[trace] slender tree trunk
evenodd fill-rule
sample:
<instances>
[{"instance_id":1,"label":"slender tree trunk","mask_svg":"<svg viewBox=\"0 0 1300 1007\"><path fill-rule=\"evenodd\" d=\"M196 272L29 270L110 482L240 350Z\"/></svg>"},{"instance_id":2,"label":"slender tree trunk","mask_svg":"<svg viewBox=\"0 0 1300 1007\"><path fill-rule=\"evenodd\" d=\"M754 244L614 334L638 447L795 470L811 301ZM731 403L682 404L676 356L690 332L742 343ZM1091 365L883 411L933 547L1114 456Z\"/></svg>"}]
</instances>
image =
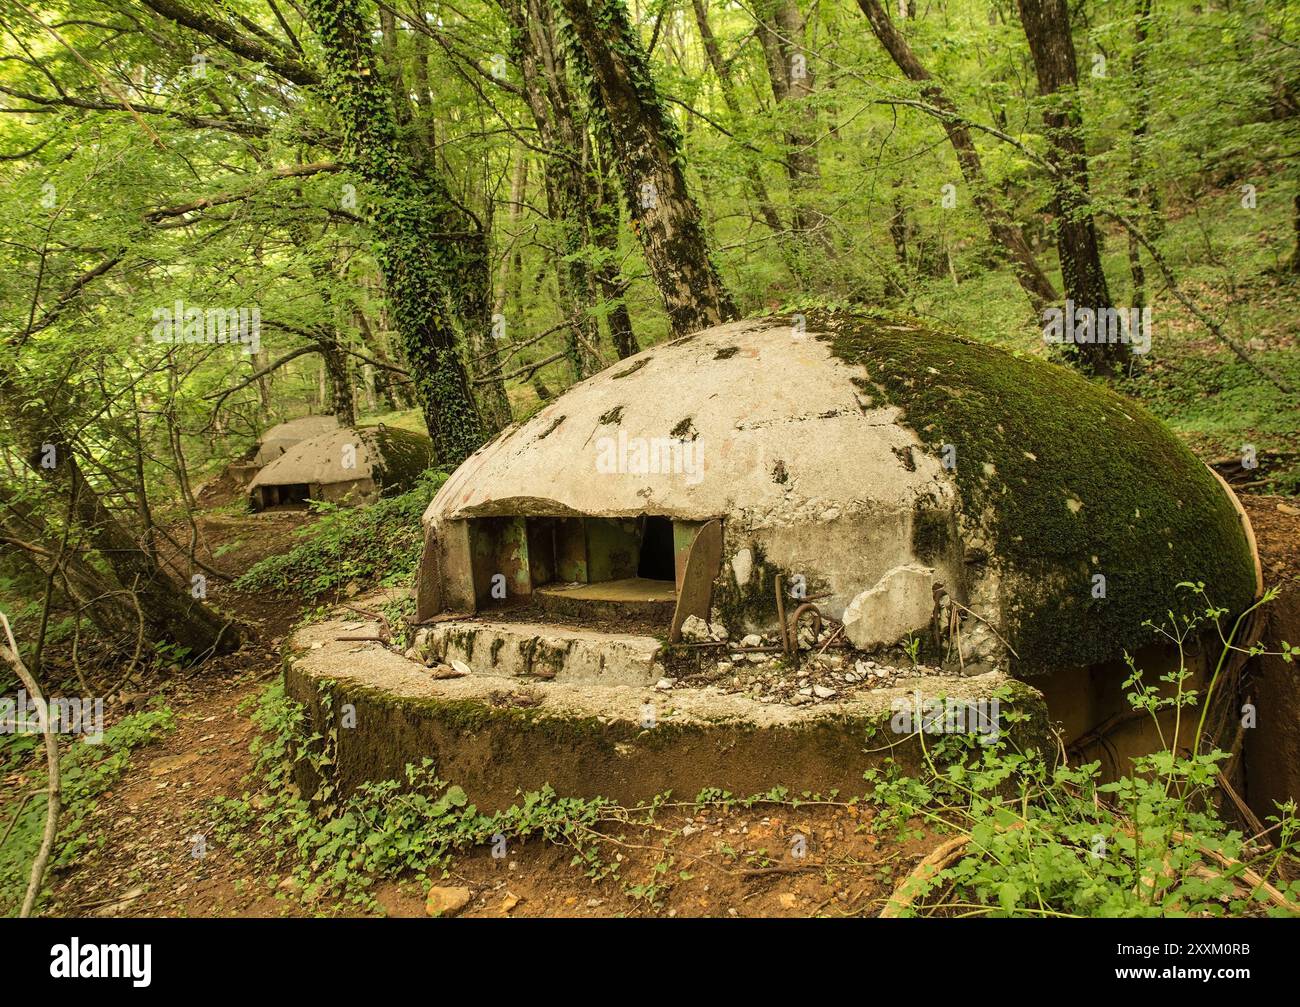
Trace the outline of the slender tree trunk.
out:
<instances>
[{"instance_id":1,"label":"slender tree trunk","mask_svg":"<svg viewBox=\"0 0 1300 1007\"><path fill-rule=\"evenodd\" d=\"M82 609L107 640L115 642L134 637L138 629L136 610L124 588L93 568L71 542L60 558L60 535L50 528L34 507L4 487L0 485L0 534L10 540L4 547L12 550L42 576L54 574L63 594L72 604Z\"/></svg>"},{"instance_id":2,"label":"slender tree trunk","mask_svg":"<svg viewBox=\"0 0 1300 1007\"><path fill-rule=\"evenodd\" d=\"M354 426L357 420L355 399L351 381L351 369L348 357L343 348L343 337L339 329L332 296L333 272L316 246L309 228L300 218L295 218L290 225L291 237L306 260L317 294L330 317L328 322L314 330L329 388L329 408L341 426Z\"/></svg>"},{"instance_id":3,"label":"slender tree trunk","mask_svg":"<svg viewBox=\"0 0 1300 1007\"><path fill-rule=\"evenodd\" d=\"M785 135L786 154L785 161L790 184L794 229L803 241L817 245L820 251L828 254L832 248L822 215L808 206L808 196L821 173L815 148L816 116L805 101L813 92L813 76L803 44L806 22L795 0L763 0L758 9L761 20L758 29L777 109L789 102L804 103L792 115L793 123Z\"/></svg>"},{"instance_id":4,"label":"slender tree trunk","mask_svg":"<svg viewBox=\"0 0 1300 1007\"><path fill-rule=\"evenodd\" d=\"M599 188L599 202L593 209L591 225L593 241L605 256L596 274L604 300L609 306L607 313L611 341L620 360L639 352L640 348L625 299L628 283L621 274L616 258L619 248L620 207L612 172L612 154L607 136L597 130L597 143L601 162L598 168Z\"/></svg>"},{"instance_id":5,"label":"slender tree trunk","mask_svg":"<svg viewBox=\"0 0 1300 1007\"><path fill-rule=\"evenodd\" d=\"M1090 204L1087 156L1082 129L1082 116L1077 87L1077 64L1066 0L1016 0L1032 56L1041 95L1048 99L1044 114L1048 145L1047 157L1054 170L1053 209L1065 294L1079 308L1089 308L1095 313L1112 305L1102 265L1098 238ZM1085 369L1108 374L1128 355L1126 345L1094 342L1077 346L1078 358Z\"/></svg>"},{"instance_id":6,"label":"slender tree trunk","mask_svg":"<svg viewBox=\"0 0 1300 1007\"><path fill-rule=\"evenodd\" d=\"M585 253L588 190L586 138L575 122L564 63L554 41L550 6L542 0L504 0L503 8L511 23L511 53L521 72L524 94L542 143L549 150L542 167L550 232L556 236L552 258L562 314L571 321L565 351L575 380L580 380L599 370L598 329L592 310L595 306L594 281Z\"/></svg>"},{"instance_id":7,"label":"slender tree trunk","mask_svg":"<svg viewBox=\"0 0 1300 1007\"><path fill-rule=\"evenodd\" d=\"M723 59L715 37L708 22L706 0L692 0L695 19L708 60L717 80L733 126L743 122L744 115L738 98L730 69ZM784 231L784 226L768 192L762 177L758 158L746 149L745 158L748 169L747 181L762 218L769 228L779 233Z\"/></svg>"},{"instance_id":8,"label":"slender tree trunk","mask_svg":"<svg viewBox=\"0 0 1300 1007\"><path fill-rule=\"evenodd\" d=\"M595 105L601 110L624 191L624 195L652 277L665 304L674 333L689 333L736 317L736 309L710 257L699 208L688 191L683 171L678 131L658 99L642 44L631 26L622 0L557 0L568 19L576 45L584 59Z\"/></svg>"},{"instance_id":9,"label":"slender tree trunk","mask_svg":"<svg viewBox=\"0 0 1300 1007\"><path fill-rule=\"evenodd\" d=\"M476 293L488 289L486 248L481 231L453 202L446 185L431 166L414 163L400 143L390 97L383 85L358 0L306 0L307 17L319 38L327 71L327 91L343 125L344 158L370 185L378 198L374 213L378 257L425 420L441 465L456 466L483 442L484 429L461 354L467 327L487 323L473 314L480 300L485 309L489 299Z\"/></svg>"},{"instance_id":10,"label":"slender tree trunk","mask_svg":"<svg viewBox=\"0 0 1300 1007\"><path fill-rule=\"evenodd\" d=\"M1002 208L994 198L977 149L969 130L957 117L956 107L918 59L901 33L890 20L880 0L858 0L874 34L898 67L910 80L925 83L921 95L929 104L952 116L943 120L943 128L956 155L962 175L972 194L972 199L994 239L1009 255L1018 281L1037 313L1055 302L1059 295L1039 265L1020 228Z\"/></svg>"},{"instance_id":11,"label":"slender tree trunk","mask_svg":"<svg viewBox=\"0 0 1300 1007\"><path fill-rule=\"evenodd\" d=\"M1294 248L1288 263L1289 271L1300 274L1300 193L1294 197L1293 207Z\"/></svg>"},{"instance_id":12,"label":"slender tree trunk","mask_svg":"<svg viewBox=\"0 0 1300 1007\"><path fill-rule=\"evenodd\" d=\"M1145 211L1149 202L1145 182L1145 147L1148 129L1149 111L1149 95L1145 64L1147 53L1152 0L1137 0L1135 15L1134 46L1131 68L1135 91L1129 174L1128 196L1133 213L1140 214ZM1135 234L1128 233L1128 255L1133 292L1133 307L1141 309L1146 304L1145 273L1141 256L1141 246Z\"/></svg>"}]
</instances>

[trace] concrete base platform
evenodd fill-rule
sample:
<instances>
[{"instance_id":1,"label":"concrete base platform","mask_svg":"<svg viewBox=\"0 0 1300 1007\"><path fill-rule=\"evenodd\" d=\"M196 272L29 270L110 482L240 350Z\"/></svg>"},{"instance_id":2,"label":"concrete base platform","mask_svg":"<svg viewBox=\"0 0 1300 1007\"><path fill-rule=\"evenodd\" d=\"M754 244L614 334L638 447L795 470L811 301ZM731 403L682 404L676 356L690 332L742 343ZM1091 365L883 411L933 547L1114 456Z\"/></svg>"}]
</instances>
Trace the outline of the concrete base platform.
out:
<instances>
[{"instance_id":1,"label":"concrete base platform","mask_svg":"<svg viewBox=\"0 0 1300 1007\"><path fill-rule=\"evenodd\" d=\"M652 637L607 633L532 623L512 623L482 620L460 620L437 624L417 632L414 648L427 660L448 663L455 661L467 665L474 674L511 679L533 679L566 683L580 682L609 685L653 685L664 673L657 661L661 643Z\"/></svg>"},{"instance_id":2,"label":"concrete base platform","mask_svg":"<svg viewBox=\"0 0 1300 1007\"><path fill-rule=\"evenodd\" d=\"M337 740L334 761L339 789L346 794L363 781L401 777L406 764L431 758L440 777L460 785L482 809L500 809L515 803L519 794L549 785L562 795L640 802L668 790L688 798L709 786L746 796L783 785L796 793L862 793L864 771L892 757L906 769L920 768L921 747L914 727L903 731L898 718L928 701L948 697L959 705L998 698L997 722L1021 747L1048 743L1046 710L1037 691L996 673L971 678L927 678L910 687L873 690L832 703L797 707L765 704L709 688L662 691L650 687L553 681L522 682L518 678L477 674L438 681L429 669L376 643L339 641L336 637L369 633L378 627L348 617L304 627L291 638L286 655L285 680L288 693L308 708L310 729ZM1013 726L1008 715L1013 709L1029 717ZM314 792L314 780L298 780L306 793Z\"/></svg>"},{"instance_id":3,"label":"concrete base platform","mask_svg":"<svg viewBox=\"0 0 1300 1007\"><path fill-rule=\"evenodd\" d=\"M550 582L533 590L532 598L542 608L568 616L598 620L625 618L649 619L663 621L666 633L677 599L674 582L636 577L593 583L559 584Z\"/></svg>"}]
</instances>

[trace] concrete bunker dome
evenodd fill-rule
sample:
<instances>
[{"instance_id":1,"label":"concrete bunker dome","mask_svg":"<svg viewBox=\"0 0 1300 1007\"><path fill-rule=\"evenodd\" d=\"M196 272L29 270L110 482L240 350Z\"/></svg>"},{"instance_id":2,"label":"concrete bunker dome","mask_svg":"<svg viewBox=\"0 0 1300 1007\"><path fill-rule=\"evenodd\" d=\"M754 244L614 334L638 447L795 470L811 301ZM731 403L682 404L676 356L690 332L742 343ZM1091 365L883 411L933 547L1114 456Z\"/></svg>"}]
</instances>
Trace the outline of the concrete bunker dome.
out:
<instances>
[{"instance_id":1,"label":"concrete bunker dome","mask_svg":"<svg viewBox=\"0 0 1300 1007\"><path fill-rule=\"evenodd\" d=\"M372 427L337 427L293 445L272 462L260 469L249 485L250 504L256 510L279 505L305 503L308 499L357 504L371 502L385 492L409 489L433 461L432 441L424 435L382 424Z\"/></svg>"},{"instance_id":2,"label":"concrete bunker dome","mask_svg":"<svg viewBox=\"0 0 1300 1007\"><path fill-rule=\"evenodd\" d=\"M333 415L323 414L300 417L278 424L268 429L263 433L256 446L256 450L251 461L259 467L267 465L304 440L330 432L338 428L338 421Z\"/></svg>"},{"instance_id":3,"label":"concrete bunker dome","mask_svg":"<svg viewBox=\"0 0 1300 1007\"><path fill-rule=\"evenodd\" d=\"M1166 429L1138 405L1059 366L1014 355L901 319L823 312L798 325L784 317L724 324L645 350L578 384L531 418L503 432L461 464L425 512L425 554L419 582L419 614L485 611L537 595L571 595L616 604L658 603L678 621L683 606L737 634L776 623L775 576L833 617L849 620L860 608L929 605L917 590L936 585L987 618L1012 648L1016 674L1036 674L1109 662L1150 640L1144 621L1164 619L1183 581L1204 582L1216 603L1237 611L1250 603L1257 587L1248 526L1230 491Z\"/></svg>"}]
</instances>

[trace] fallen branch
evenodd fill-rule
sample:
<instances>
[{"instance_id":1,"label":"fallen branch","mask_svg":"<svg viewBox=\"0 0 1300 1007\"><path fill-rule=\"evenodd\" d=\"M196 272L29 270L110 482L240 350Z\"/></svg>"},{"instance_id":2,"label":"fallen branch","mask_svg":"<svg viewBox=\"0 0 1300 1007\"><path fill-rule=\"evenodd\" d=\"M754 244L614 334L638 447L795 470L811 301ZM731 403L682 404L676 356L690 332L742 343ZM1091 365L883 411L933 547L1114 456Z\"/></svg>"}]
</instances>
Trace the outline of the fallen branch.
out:
<instances>
[{"instance_id":1,"label":"fallen branch","mask_svg":"<svg viewBox=\"0 0 1300 1007\"><path fill-rule=\"evenodd\" d=\"M47 704L37 682L29 672L22 659L8 619L4 613L0 611L0 624L4 631L6 643L0 645L0 655L9 663L32 698L39 713L48 763L47 813L41 843L32 866L27 890L18 918L29 918L40 892L57 833L61 802L59 752Z\"/></svg>"}]
</instances>

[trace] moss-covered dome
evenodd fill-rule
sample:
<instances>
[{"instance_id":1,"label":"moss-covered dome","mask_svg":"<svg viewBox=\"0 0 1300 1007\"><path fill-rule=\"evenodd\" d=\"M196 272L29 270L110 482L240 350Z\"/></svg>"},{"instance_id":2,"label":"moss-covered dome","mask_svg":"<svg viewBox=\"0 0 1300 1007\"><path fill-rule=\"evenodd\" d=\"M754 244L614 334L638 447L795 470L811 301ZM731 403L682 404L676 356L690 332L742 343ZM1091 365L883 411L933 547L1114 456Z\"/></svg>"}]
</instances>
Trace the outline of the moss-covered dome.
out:
<instances>
[{"instance_id":1,"label":"moss-covered dome","mask_svg":"<svg viewBox=\"0 0 1300 1007\"><path fill-rule=\"evenodd\" d=\"M625 521L626 552L646 555L648 518L668 519L679 554L702 523L719 520L723 539L709 612L735 634L774 628L775 584L779 575L832 618L868 622L873 613L902 615L886 641L863 630L848 638L887 647L905 635L927 639L936 584L994 626L1014 650L1013 671L1034 674L1113 661L1153 637L1146 620L1160 621L1179 600L1178 583L1203 581L1216 604L1243 609L1253 599L1256 577L1248 538L1230 490L1142 407L1061 366L981 345L896 317L814 313L805 318L766 318L726 323L654 346L576 385L530 418L504 431L457 468L426 511L429 599L474 611L493 572L518 571L517 591L554 577L572 533L575 553L621 569L606 553Z\"/></svg>"},{"instance_id":2,"label":"moss-covered dome","mask_svg":"<svg viewBox=\"0 0 1300 1007\"><path fill-rule=\"evenodd\" d=\"M1146 621L1162 623L1179 602L1179 582L1203 582L1212 601L1235 612L1247 607L1256 593L1255 563L1238 508L1218 479L1162 423L1136 403L1059 365L1010 353L902 320L828 312L808 318L808 330L826 332L836 358L865 368L862 390L902 410L902 422L914 429L930 451L950 457L966 518L987 531L992 560L1001 566L1003 630L1020 657L1016 670L1029 673L1107 661L1152 639Z\"/></svg>"}]
</instances>

